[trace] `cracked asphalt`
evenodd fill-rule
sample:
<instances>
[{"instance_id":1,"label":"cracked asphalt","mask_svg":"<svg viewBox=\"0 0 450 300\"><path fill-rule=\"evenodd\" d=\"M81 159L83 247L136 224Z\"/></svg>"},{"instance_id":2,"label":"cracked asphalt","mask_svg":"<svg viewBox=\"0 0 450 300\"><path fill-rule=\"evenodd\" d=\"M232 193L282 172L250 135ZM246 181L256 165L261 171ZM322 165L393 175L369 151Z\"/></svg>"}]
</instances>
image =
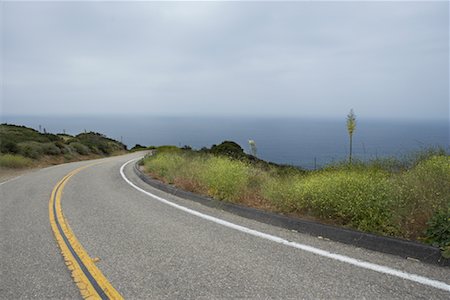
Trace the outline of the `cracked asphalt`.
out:
<instances>
[{"instance_id":1,"label":"cracked asphalt","mask_svg":"<svg viewBox=\"0 0 450 300\"><path fill-rule=\"evenodd\" d=\"M325 298L330 299L450 299L449 292L396 277L364 269L243 233L197 217L164 204L138 191L125 182L118 171L127 160L139 157L142 152L98 160L102 163L83 170L70 179L63 192L62 203L63 212L74 233L91 257L99 257L97 265L115 288L127 299L222 299L226 298L273 299ZM48 208L50 193L58 181L69 172L93 161L86 161L56 166L31 172L0 186L0 228L1 248L0 273L0 299L81 299L80 295L60 254L49 223ZM259 231L336 253L434 279L450 284L450 268L439 267L321 239L250 220L165 193L143 183L134 173L130 163L125 170L126 176L136 185L177 204Z\"/></svg>"}]
</instances>

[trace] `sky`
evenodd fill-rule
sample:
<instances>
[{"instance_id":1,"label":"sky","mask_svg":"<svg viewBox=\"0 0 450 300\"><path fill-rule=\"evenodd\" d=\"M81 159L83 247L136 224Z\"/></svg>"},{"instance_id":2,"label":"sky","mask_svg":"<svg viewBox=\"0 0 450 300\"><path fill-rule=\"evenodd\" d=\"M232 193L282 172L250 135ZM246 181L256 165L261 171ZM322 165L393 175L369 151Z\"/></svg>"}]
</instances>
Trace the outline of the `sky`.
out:
<instances>
[{"instance_id":1,"label":"sky","mask_svg":"<svg viewBox=\"0 0 450 300\"><path fill-rule=\"evenodd\" d=\"M360 2L1 2L1 102L0 111L2 115L143 115L312 117L343 118L352 107L358 116L375 119L379 118L425 120L449 120L449 2Z\"/></svg>"}]
</instances>

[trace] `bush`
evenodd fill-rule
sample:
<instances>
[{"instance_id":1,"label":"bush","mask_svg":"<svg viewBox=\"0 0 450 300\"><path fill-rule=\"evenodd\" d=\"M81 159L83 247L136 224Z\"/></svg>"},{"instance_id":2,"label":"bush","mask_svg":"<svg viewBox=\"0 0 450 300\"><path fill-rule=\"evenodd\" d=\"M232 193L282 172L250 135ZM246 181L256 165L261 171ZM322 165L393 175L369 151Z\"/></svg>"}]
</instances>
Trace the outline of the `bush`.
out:
<instances>
[{"instance_id":1,"label":"bush","mask_svg":"<svg viewBox=\"0 0 450 300\"><path fill-rule=\"evenodd\" d=\"M129 150L132 152L139 151L143 150L145 150L148 148L145 146L143 146L139 144L134 144L136 145Z\"/></svg>"},{"instance_id":2,"label":"bush","mask_svg":"<svg viewBox=\"0 0 450 300\"><path fill-rule=\"evenodd\" d=\"M31 159L18 155L6 154L4 155L0 155L0 167L9 168L23 168L30 167L33 165L33 161Z\"/></svg>"},{"instance_id":3,"label":"bush","mask_svg":"<svg viewBox=\"0 0 450 300\"><path fill-rule=\"evenodd\" d=\"M113 151L112 147L109 146L108 143L104 142L99 142L101 143L98 143L97 147L103 154L110 155Z\"/></svg>"},{"instance_id":4,"label":"bush","mask_svg":"<svg viewBox=\"0 0 450 300\"><path fill-rule=\"evenodd\" d=\"M75 150L75 151L81 155L88 155L90 151L88 147L78 142L72 142L70 145L71 148Z\"/></svg>"},{"instance_id":5,"label":"bush","mask_svg":"<svg viewBox=\"0 0 450 300\"><path fill-rule=\"evenodd\" d=\"M2 141L0 144L0 152L5 153L9 153L16 154L19 152L19 148L16 143L15 143L11 141Z\"/></svg>"},{"instance_id":6,"label":"bush","mask_svg":"<svg viewBox=\"0 0 450 300\"><path fill-rule=\"evenodd\" d=\"M54 142L54 145L60 149L61 149L62 152L63 148L64 150L66 146L63 142L57 141L58 142Z\"/></svg>"},{"instance_id":7,"label":"bush","mask_svg":"<svg viewBox=\"0 0 450 300\"><path fill-rule=\"evenodd\" d=\"M445 210L443 209L436 212L427 224L426 237L425 241L434 246L442 249L444 257L450 258L450 202L449 207Z\"/></svg>"},{"instance_id":8,"label":"bush","mask_svg":"<svg viewBox=\"0 0 450 300\"><path fill-rule=\"evenodd\" d=\"M215 155L222 155L238 159L246 157L246 155L244 151L241 147L241 146L236 143L232 141L225 141L221 143L222 144L212 146L210 152L211 153Z\"/></svg>"},{"instance_id":9,"label":"bush","mask_svg":"<svg viewBox=\"0 0 450 300\"><path fill-rule=\"evenodd\" d=\"M44 153L42 148L42 144L37 142L24 142L26 143L21 143L17 146L19 146L19 153L24 156L27 157L34 159L39 159Z\"/></svg>"},{"instance_id":10,"label":"bush","mask_svg":"<svg viewBox=\"0 0 450 300\"><path fill-rule=\"evenodd\" d=\"M44 143L46 144L42 144L41 147L43 153L49 155L57 155L61 154L61 150L53 143Z\"/></svg>"}]
</instances>

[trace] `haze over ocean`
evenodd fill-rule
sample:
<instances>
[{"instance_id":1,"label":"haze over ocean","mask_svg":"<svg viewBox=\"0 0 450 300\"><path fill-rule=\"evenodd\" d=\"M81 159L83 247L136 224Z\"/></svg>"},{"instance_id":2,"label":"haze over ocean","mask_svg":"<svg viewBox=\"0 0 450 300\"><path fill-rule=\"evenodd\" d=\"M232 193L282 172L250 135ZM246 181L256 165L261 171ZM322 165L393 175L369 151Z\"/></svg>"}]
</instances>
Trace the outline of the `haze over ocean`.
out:
<instances>
[{"instance_id":1,"label":"haze over ocean","mask_svg":"<svg viewBox=\"0 0 450 300\"><path fill-rule=\"evenodd\" d=\"M208 2L150 2L4 1L1 6L3 47L0 57L3 75L0 97L0 116L3 122L27 125L37 129L40 125L48 131L76 134L85 130L101 132L132 147L137 143L145 145L189 145L195 148L208 147L226 140L236 141L248 152L248 139L255 139L261 159L312 168L315 156L319 165L348 157L348 140L345 119L351 108L355 110L358 123L354 137L354 152L357 158L367 159L378 156L402 156L411 151L430 146L449 147L449 1L366 1Z\"/></svg>"},{"instance_id":2,"label":"haze over ocean","mask_svg":"<svg viewBox=\"0 0 450 300\"><path fill-rule=\"evenodd\" d=\"M62 133L64 129L68 134L77 134L85 130L99 132L118 140L122 139L130 148L136 144L147 145L165 145L169 144L179 146L189 145L197 149L227 140L237 141L248 153L248 139L256 140L259 158L279 163L293 164L307 168L313 168L315 157L319 166L333 161L345 159L348 153L348 138L345 122L345 115L341 120L331 119L234 117L183 117L139 116L130 117L118 116L75 116L67 117L45 116L2 116L1 122L23 125L38 129L40 125L50 133ZM356 157L362 159L391 156L401 157L413 151L432 146L441 146L449 149L449 121L425 121L357 120L358 124L354 136L354 152Z\"/></svg>"}]
</instances>

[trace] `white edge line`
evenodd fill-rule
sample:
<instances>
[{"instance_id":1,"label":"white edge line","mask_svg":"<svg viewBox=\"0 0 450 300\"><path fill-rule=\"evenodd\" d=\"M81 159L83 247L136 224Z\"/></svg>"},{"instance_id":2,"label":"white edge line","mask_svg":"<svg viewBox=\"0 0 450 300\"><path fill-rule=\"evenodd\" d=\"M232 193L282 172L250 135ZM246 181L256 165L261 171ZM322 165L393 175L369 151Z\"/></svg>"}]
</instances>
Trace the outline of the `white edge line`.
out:
<instances>
[{"instance_id":1,"label":"white edge line","mask_svg":"<svg viewBox=\"0 0 450 300\"><path fill-rule=\"evenodd\" d=\"M5 184L16 180L20 178L21 176L22 178L22 175L18 175L20 176L17 176L7 180L0 183L0 186Z\"/></svg>"},{"instance_id":2,"label":"white edge line","mask_svg":"<svg viewBox=\"0 0 450 300\"><path fill-rule=\"evenodd\" d=\"M272 235L261 232L220 219L188 208L174 203L149 192L137 186L126 177L124 173L124 168L130 163L139 159L137 158L128 161L121 166L120 173L123 179L134 188L143 193L163 203L201 218L251 235L265 239L281 244L295 248L318 255L356 266L362 268L402 278L449 292L450 292L450 285L444 282L431 279L422 276L401 271L389 267L368 262L343 255L338 254L310 246L294 242Z\"/></svg>"}]
</instances>

